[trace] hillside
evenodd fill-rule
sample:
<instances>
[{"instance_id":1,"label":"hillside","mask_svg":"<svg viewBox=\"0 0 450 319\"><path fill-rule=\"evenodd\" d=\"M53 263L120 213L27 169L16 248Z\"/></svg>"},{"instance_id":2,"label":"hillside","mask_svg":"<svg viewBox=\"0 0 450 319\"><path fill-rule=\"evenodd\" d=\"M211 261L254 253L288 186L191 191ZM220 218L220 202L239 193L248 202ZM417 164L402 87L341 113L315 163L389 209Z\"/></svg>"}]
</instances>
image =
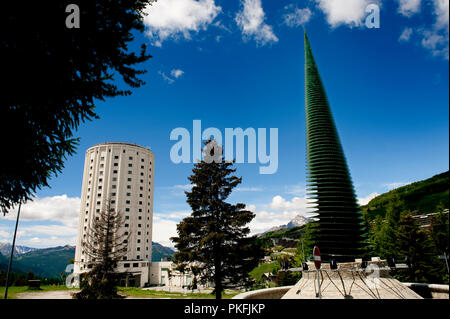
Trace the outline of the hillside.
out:
<instances>
[{"instance_id":1,"label":"hillside","mask_svg":"<svg viewBox=\"0 0 450 319\"><path fill-rule=\"evenodd\" d=\"M173 257L174 253L174 251L170 248L161 245L161 244L154 242L152 242L152 262L156 262L161 261L162 258Z\"/></svg>"},{"instance_id":2,"label":"hillside","mask_svg":"<svg viewBox=\"0 0 450 319\"><path fill-rule=\"evenodd\" d=\"M27 247L21 247L21 251L29 251L25 253L15 255L13 262L13 271L16 272L26 273L31 269L37 276L45 278L59 278L61 273L64 273L66 268L74 258L75 252L75 247L67 245L57 247L38 249ZM152 242L152 261L160 261L161 258L172 257L174 252L171 248L165 247L158 243ZM0 270L6 270L9 262L9 253L4 255L1 251L0 256ZM9 244L9 251L11 247Z\"/></svg>"},{"instance_id":3,"label":"hillside","mask_svg":"<svg viewBox=\"0 0 450 319\"><path fill-rule=\"evenodd\" d=\"M367 205L361 207L364 213L365 211L371 219L378 215L384 216L385 214L387 204L393 200L397 201L399 200L404 202L405 210L409 210L417 214L424 214L436 212L437 208L441 205L445 208L449 208L449 171L442 173L434 176L430 178L403 186L380 195L371 200Z\"/></svg>"}]
</instances>

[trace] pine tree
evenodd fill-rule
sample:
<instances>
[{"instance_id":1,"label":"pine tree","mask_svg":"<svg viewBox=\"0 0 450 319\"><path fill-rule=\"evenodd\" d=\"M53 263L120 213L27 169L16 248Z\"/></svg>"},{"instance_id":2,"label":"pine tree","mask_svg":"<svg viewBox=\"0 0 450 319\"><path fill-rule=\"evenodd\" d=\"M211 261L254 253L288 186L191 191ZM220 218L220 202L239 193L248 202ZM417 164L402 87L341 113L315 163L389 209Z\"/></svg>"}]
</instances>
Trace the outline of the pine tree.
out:
<instances>
[{"instance_id":1,"label":"pine tree","mask_svg":"<svg viewBox=\"0 0 450 319\"><path fill-rule=\"evenodd\" d=\"M431 239L428 233L425 229L421 229L418 224L414 219L411 214L402 217L399 223L397 236L395 244L397 248L397 256L403 256L408 258L409 268L405 270L399 270L396 276L399 280L410 282L422 282L426 283L435 282L439 277L437 273L436 261L433 252L433 248Z\"/></svg>"},{"instance_id":2,"label":"pine tree","mask_svg":"<svg viewBox=\"0 0 450 319\"><path fill-rule=\"evenodd\" d=\"M194 166L192 175L188 178L192 185L191 191L186 191L187 201L192 210L191 215L183 219L177 226L178 237L171 238L177 250L175 254L175 263L180 267L184 267L188 264L194 266L200 283L214 282L216 299L221 299L222 293L226 287L245 286L250 281L248 272L256 266L263 254L260 246L256 245L254 238L248 238L249 229L246 225L254 218L255 214L245 209L245 203L232 204L225 202L235 187L243 181L232 174L237 170L232 168L233 163L224 161L220 147L213 141L206 141L204 160L197 162Z\"/></svg>"},{"instance_id":3,"label":"pine tree","mask_svg":"<svg viewBox=\"0 0 450 319\"><path fill-rule=\"evenodd\" d=\"M93 266L91 270L82 276L81 286L81 291L73 296L77 299L111 299L120 297L117 293L117 287L119 283L120 275L116 270L117 264L127 252L127 240L131 234L119 233L120 229L123 225L124 221L123 215L118 211L110 207L109 200L106 208L100 211L96 216L91 227L87 230L87 239L82 241L82 246L85 253L88 257L89 263Z\"/></svg>"}]
</instances>

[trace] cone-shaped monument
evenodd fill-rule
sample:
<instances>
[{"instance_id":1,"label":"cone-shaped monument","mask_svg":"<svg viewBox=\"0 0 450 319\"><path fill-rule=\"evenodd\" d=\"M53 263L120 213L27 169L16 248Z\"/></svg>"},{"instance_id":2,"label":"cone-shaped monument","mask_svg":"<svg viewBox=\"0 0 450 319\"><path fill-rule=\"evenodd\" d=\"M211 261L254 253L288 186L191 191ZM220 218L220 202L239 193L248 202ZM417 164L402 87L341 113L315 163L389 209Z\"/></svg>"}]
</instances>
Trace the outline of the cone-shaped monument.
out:
<instances>
[{"instance_id":1,"label":"cone-shaped monument","mask_svg":"<svg viewBox=\"0 0 450 319\"><path fill-rule=\"evenodd\" d=\"M362 218L355 194L350 174L329 105L325 90L322 83L316 63L313 56L307 35L305 30L304 40L305 46L305 98L307 145L307 186L308 198L313 206L318 219L314 236L315 245L320 248L322 261L333 259L340 262L345 261L352 261L356 258L362 257L364 245Z\"/></svg>"}]
</instances>

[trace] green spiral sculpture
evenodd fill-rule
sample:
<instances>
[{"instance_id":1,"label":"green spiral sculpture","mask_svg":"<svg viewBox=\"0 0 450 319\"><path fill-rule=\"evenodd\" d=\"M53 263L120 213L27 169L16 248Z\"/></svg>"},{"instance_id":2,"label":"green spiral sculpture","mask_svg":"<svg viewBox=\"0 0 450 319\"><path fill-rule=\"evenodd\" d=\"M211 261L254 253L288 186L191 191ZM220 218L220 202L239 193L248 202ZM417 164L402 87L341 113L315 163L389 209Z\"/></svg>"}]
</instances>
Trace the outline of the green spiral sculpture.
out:
<instances>
[{"instance_id":1,"label":"green spiral sculpture","mask_svg":"<svg viewBox=\"0 0 450 319\"><path fill-rule=\"evenodd\" d=\"M305 101L307 144L307 191L308 199L317 215L313 235L314 241L321 251L322 260L327 261L334 259L338 261L352 261L363 256L365 246L364 229L362 222L362 218L349 171L326 95L315 60L312 53L306 31L304 38L305 46Z\"/></svg>"}]
</instances>

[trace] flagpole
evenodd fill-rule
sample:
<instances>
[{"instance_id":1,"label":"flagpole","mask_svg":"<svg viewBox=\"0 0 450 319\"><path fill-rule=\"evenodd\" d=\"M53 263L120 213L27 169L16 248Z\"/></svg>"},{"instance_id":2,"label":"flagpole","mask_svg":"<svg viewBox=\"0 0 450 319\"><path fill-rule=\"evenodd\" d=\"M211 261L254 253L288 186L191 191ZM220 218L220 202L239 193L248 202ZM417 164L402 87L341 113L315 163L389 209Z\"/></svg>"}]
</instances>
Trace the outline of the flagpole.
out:
<instances>
[{"instance_id":1,"label":"flagpole","mask_svg":"<svg viewBox=\"0 0 450 319\"><path fill-rule=\"evenodd\" d=\"M9 278L12 266L12 263L15 246L16 237L18 225L19 218L21 209L22 201L21 199L19 202L19 206L16 221L15 228L11 250L10 256L9 265L7 272L5 288L5 292L4 299L7 299L8 287Z\"/></svg>"}]
</instances>

